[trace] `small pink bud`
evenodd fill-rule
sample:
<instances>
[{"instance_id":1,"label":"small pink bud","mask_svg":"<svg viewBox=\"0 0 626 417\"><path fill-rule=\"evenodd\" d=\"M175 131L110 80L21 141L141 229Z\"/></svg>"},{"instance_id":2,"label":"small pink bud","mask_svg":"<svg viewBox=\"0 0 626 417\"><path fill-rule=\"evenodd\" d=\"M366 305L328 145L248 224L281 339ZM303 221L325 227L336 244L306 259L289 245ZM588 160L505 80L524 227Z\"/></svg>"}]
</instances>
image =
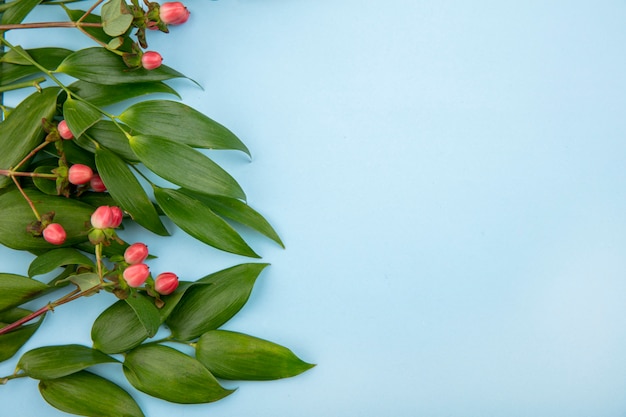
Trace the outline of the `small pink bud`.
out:
<instances>
[{"instance_id":1,"label":"small pink bud","mask_svg":"<svg viewBox=\"0 0 626 417\"><path fill-rule=\"evenodd\" d=\"M155 290L159 293L163 295L168 295L175 291L179 284L179 281L177 275L171 272L166 272L159 274L155 280Z\"/></svg>"},{"instance_id":2,"label":"small pink bud","mask_svg":"<svg viewBox=\"0 0 626 417\"><path fill-rule=\"evenodd\" d=\"M111 209L113 217L112 222L110 227L115 228L119 227L121 225L123 218L123 214L122 210L118 207L116 206L112 206Z\"/></svg>"},{"instance_id":3,"label":"small pink bud","mask_svg":"<svg viewBox=\"0 0 626 417\"><path fill-rule=\"evenodd\" d=\"M149 253L147 247L144 243L138 242L131 245L125 250L124 254L124 258L127 263L131 264L135 264L142 263L147 257Z\"/></svg>"},{"instance_id":4,"label":"small pink bud","mask_svg":"<svg viewBox=\"0 0 626 417\"><path fill-rule=\"evenodd\" d=\"M91 217L91 223L94 228L99 229L116 228L122 223L123 214L120 208L115 206L112 207L108 206L99 206L94 212Z\"/></svg>"},{"instance_id":5,"label":"small pink bud","mask_svg":"<svg viewBox=\"0 0 626 417\"><path fill-rule=\"evenodd\" d=\"M50 243L55 245L59 245L63 244L66 238L66 233L64 229L60 224L56 223L50 223L43 231L43 236L46 241Z\"/></svg>"},{"instance_id":6,"label":"small pink bud","mask_svg":"<svg viewBox=\"0 0 626 417\"><path fill-rule=\"evenodd\" d=\"M152 51L147 51L142 55L141 60L143 68L147 70L152 70L157 68L161 66L162 62L162 57L158 52Z\"/></svg>"},{"instance_id":7,"label":"small pink bud","mask_svg":"<svg viewBox=\"0 0 626 417\"><path fill-rule=\"evenodd\" d=\"M69 182L75 185L79 185L87 183L92 179L93 175L93 171L89 166L81 164L73 164L69 169L68 174L68 178Z\"/></svg>"},{"instance_id":8,"label":"small pink bud","mask_svg":"<svg viewBox=\"0 0 626 417\"><path fill-rule=\"evenodd\" d=\"M74 137L67 124L65 120L63 120L58 124L57 129L60 137L65 140L69 140L73 138Z\"/></svg>"},{"instance_id":9,"label":"small pink bud","mask_svg":"<svg viewBox=\"0 0 626 417\"><path fill-rule=\"evenodd\" d=\"M189 19L190 13L186 7L180 2L164 2L160 7L159 16L162 22L169 25L177 25L185 23Z\"/></svg>"},{"instance_id":10,"label":"small pink bud","mask_svg":"<svg viewBox=\"0 0 626 417\"><path fill-rule=\"evenodd\" d=\"M144 284L148 277L150 273L149 268L146 264L142 263L131 265L126 268L123 273L123 277L127 284L131 287L137 288Z\"/></svg>"},{"instance_id":11,"label":"small pink bud","mask_svg":"<svg viewBox=\"0 0 626 417\"><path fill-rule=\"evenodd\" d=\"M98 192L103 192L107 191L107 189L102 180L99 174L95 173L92 177L90 181L90 186L93 191Z\"/></svg>"}]
</instances>

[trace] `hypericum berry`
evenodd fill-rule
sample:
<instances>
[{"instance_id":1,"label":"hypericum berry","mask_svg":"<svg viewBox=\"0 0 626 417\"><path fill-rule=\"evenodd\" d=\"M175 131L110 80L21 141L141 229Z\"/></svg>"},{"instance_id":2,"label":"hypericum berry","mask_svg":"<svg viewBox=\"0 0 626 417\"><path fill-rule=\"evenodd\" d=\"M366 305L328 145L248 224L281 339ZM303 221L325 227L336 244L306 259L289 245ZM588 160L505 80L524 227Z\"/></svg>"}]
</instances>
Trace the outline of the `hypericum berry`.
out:
<instances>
[{"instance_id":1,"label":"hypericum berry","mask_svg":"<svg viewBox=\"0 0 626 417\"><path fill-rule=\"evenodd\" d=\"M94 228L99 229L103 229L114 228L118 227L121 223L123 215L122 211L119 207L99 206L94 212L91 217L91 223Z\"/></svg>"},{"instance_id":2,"label":"hypericum berry","mask_svg":"<svg viewBox=\"0 0 626 417\"><path fill-rule=\"evenodd\" d=\"M179 284L179 281L177 275L171 272L165 272L158 275L155 280L155 290L160 294L164 295L168 295L175 291Z\"/></svg>"},{"instance_id":3,"label":"hypericum berry","mask_svg":"<svg viewBox=\"0 0 626 417\"><path fill-rule=\"evenodd\" d=\"M73 138L74 137L67 124L65 120L63 120L58 124L57 129L60 137L65 140L69 140Z\"/></svg>"},{"instance_id":4,"label":"hypericum berry","mask_svg":"<svg viewBox=\"0 0 626 417\"><path fill-rule=\"evenodd\" d=\"M147 247L144 243L138 242L131 245L125 250L124 255L124 260L129 264L135 264L142 263L147 257L149 253Z\"/></svg>"},{"instance_id":5,"label":"hypericum berry","mask_svg":"<svg viewBox=\"0 0 626 417\"><path fill-rule=\"evenodd\" d=\"M107 191L107 189L102 180L102 179L99 174L95 173L94 173L90 181L90 185L91 189L95 192L103 192Z\"/></svg>"},{"instance_id":6,"label":"hypericum berry","mask_svg":"<svg viewBox=\"0 0 626 417\"><path fill-rule=\"evenodd\" d=\"M122 222L123 218L123 214L122 210L118 207L117 206L113 206L112 205L111 210L113 216L111 228L116 228L120 226Z\"/></svg>"},{"instance_id":7,"label":"hypericum berry","mask_svg":"<svg viewBox=\"0 0 626 417\"><path fill-rule=\"evenodd\" d=\"M127 284L131 287L137 288L144 284L148 277L150 273L149 268L146 264L142 263L131 265L126 268L123 273L123 277Z\"/></svg>"},{"instance_id":8,"label":"hypericum berry","mask_svg":"<svg viewBox=\"0 0 626 417\"><path fill-rule=\"evenodd\" d=\"M162 22L169 25L177 25L185 23L189 19L190 13L186 7L180 2L164 2L160 7L159 16Z\"/></svg>"},{"instance_id":9,"label":"hypericum berry","mask_svg":"<svg viewBox=\"0 0 626 417\"><path fill-rule=\"evenodd\" d=\"M93 176L93 171L89 166L81 164L74 164L69 168L68 173L68 178L69 182L75 185L79 185L89 183Z\"/></svg>"},{"instance_id":10,"label":"hypericum berry","mask_svg":"<svg viewBox=\"0 0 626 417\"><path fill-rule=\"evenodd\" d=\"M55 245L59 245L63 244L66 238L66 232L60 224L56 223L50 223L43 231L43 236L46 241L50 243Z\"/></svg>"},{"instance_id":11,"label":"hypericum berry","mask_svg":"<svg viewBox=\"0 0 626 417\"><path fill-rule=\"evenodd\" d=\"M157 68L161 66L163 58L158 52L152 51L146 51L141 57L141 62L143 67L147 70L152 70Z\"/></svg>"}]
</instances>

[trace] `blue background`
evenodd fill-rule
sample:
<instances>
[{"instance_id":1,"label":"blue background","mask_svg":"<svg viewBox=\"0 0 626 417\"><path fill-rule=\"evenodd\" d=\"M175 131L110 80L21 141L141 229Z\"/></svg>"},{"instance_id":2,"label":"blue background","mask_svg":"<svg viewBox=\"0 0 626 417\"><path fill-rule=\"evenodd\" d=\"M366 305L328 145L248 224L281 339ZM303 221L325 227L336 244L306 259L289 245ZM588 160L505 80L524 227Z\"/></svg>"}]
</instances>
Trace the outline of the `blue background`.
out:
<instances>
[{"instance_id":1,"label":"blue background","mask_svg":"<svg viewBox=\"0 0 626 417\"><path fill-rule=\"evenodd\" d=\"M210 405L182 406L136 396L148 416L491 416L623 416L626 412L626 200L625 196L626 4L621 1L502 1L331 0L190 0L191 20L167 34L149 33L150 48L161 51L167 63L203 85L204 91L183 80L172 82L186 102L230 128L252 149L252 163L240 154L212 153L241 182L250 203L272 222L286 243L286 251L253 234L246 234L253 246L272 266L261 275L248 306L226 326L286 345L305 360L319 365L301 376L283 381L226 384L239 390L224 400ZM150 263L153 270L175 270L189 280L245 260L204 247L177 230L172 239L149 238L150 249L160 257ZM90 321L113 300L103 295L58 308L25 349L52 343L89 343ZM2 416L62 416L41 400L34 381L22 379L0 388ZM2 271L24 273L31 256L1 248ZM50 37L12 32L8 38L29 47L47 45ZM54 42L76 49L76 35L57 29ZM103 367L95 370L128 386L115 368ZM132 227L123 234L129 241L144 234ZM31 20L63 15L51 8ZM0 365L0 375L12 372L13 360Z\"/></svg>"}]
</instances>

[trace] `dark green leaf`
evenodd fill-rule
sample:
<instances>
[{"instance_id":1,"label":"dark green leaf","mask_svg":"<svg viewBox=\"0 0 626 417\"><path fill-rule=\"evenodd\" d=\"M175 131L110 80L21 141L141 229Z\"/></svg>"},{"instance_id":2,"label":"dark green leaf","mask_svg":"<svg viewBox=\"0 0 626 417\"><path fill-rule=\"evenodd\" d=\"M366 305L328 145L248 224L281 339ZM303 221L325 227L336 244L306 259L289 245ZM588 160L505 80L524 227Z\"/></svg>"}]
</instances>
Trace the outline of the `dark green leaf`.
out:
<instances>
[{"instance_id":1,"label":"dark green leaf","mask_svg":"<svg viewBox=\"0 0 626 417\"><path fill-rule=\"evenodd\" d=\"M99 351L84 346L72 344L73 345L52 346L40 347L27 352L21 357L16 367L22 370L30 377L36 379L53 379L72 374L98 364L119 361Z\"/></svg>"},{"instance_id":2,"label":"dark green leaf","mask_svg":"<svg viewBox=\"0 0 626 417\"><path fill-rule=\"evenodd\" d=\"M11 49L3 55L0 59L0 61L20 65L31 65L31 61L27 58L33 59L29 55L27 51L25 51L21 46L17 46L13 49Z\"/></svg>"},{"instance_id":3,"label":"dark green leaf","mask_svg":"<svg viewBox=\"0 0 626 417\"><path fill-rule=\"evenodd\" d=\"M148 337L152 337L156 334L161 322L159 312L154 303L151 299L140 294L134 294L125 299L126 303L132 308L148 335Z\"/></svg>"},{"instance_id":4,"label":"dark green leaf","mask_svg":"<svg viewBox=\"0 0 626 417\"><path fill-rule=\"evenodd\" d=\"M42 119L51 120L55 110L58 88L47 88L40 92L33 93L21 102L0 125L0 167L4 169L15 167L27 154L41 142L44 133L41 122ZM10 177L0 176L0 189L12 183ZM4 213L2 217L7 217Z\"/></svg>"},{"instance_id":5,"label":"dark green leaf","mask_svg":"<svg viewBox=\"0 0 626 417\"><path fill-rule=\"evenodd\" d=\"M173 88L162 82L152 82L140 83L122 84L113 89L109 86L101 84L90 83L83 81L77 81L69 86L72 92L83 99L92 103L98 106L105 106L117 103L128 99L156 93L171 94L180 97Z\"/></svg>"},{"instance_id":6,"label":"dark green leaf","mask_svg":"<svg viewBox=\"0 0 626 417\"><path fill-rule=\"evenodd\" d=\"M253 257L259 257L230 225L197 200L194 199L175 190L155 187L154 195L157 202L168 217L178 226L190 235L203 242L218 249L241 255Z\"/></svg>"},{"instance_id":7,"label":"dark green leaf","mask_svg":"<svg viewBox=\"0 0 626 417\"><path fill-rule=\"evenodd\" d=\"M102 117L101 113L90 105L78 100L73 99L68 97L63 106L63 115L71 131L75 137L81 136L87 129L95 124Z\"/></svg>"},{"instance_id":8,"label":"dark green leaf","mask_svg":"<svg viewBox=\"0 0 626 417\"><path fill-rule=\"evenodd\" d=\"M55 179L37 177L33 177L32 179L35 186L42 192L48 195L54 196L58 195L56 185ZM38 174L52 174L52 170L58 168L58 166L38 166L32 171Z\"/></svg>"},{"instance_id":9,"label":"dark green leaf","mask_svg":"<svg viewBox=\"0 0 626 417\"><path fill-rule=\"evenodd\" d=\"M46 285L36 280L18 275L5 273L0 273L0 311L6 310L18 306L23 303L36 297L50 288Z\"/></svg>"},{"instance_id":10,"label":"dark green leaf","mask_svg":"<svg viewBox=\"0 0 626 417\"><path fill-rule=\"evenodd\" d=\"M121 300L113 304L102 313L98 317L94 322L91 332L91 336L94 343L94 348L109 354L125 352L139 345L148 337L148 333L131 307L125 302Z\"/></svg>"},{"instance_id":11,"label":"dark green leaf","mask_svg":"<svg viewBox=\"0 0 626 417\"><path fill-rule=\"evenodd\" d=\"M136 103L124 111L118 118L136 131L144 135L151 135L165 137L173 141L199 148L240 150L250 155L248 148L228 129L199 112L183 103L165 100L154 100Z\"/></svg>"},{"instance_id":12,"label":"dark green leaf","mask_svg":"<svg viewBox=\"0 0 626 417\"><path fill-rule=\"evenodd\" d=\"M23 346L39 327L43 320L43 314L38 321L32 324L24 325L6 334L0 335L0 362L1 362L10 358ZM29 315L32 311L19 308L15 308L0 313L0 328L17 321Z\"/></svg>"},{"instance_id":13,"label":"dark green leaf","mask_svg":"<svg viewBox=\"0 0 626 417\"><path fill-rule=\"evenodd\" d=\"M247 302L256 279L267 264L253 263L249 264L243 264L212 274L201 279L197 282L212 284L207 286L195 286L189 289L166 321L175 337L182 340L191 340L210 330L216 329L225 323L237 313Z\"/></svg>"},{"instance_id":14,"label":"dark green leaf","mask_svg":"<svg viewBox=\"0 0 626 417\"><path fill-rule=\"evenodd\" d=\"M21 22L42 0L20 0L14 2L13 5L3 12L0 21L0 23L5 24L16 24ZM0 30L0 35L2 32Z\"/></svg>"},{"instance_id":15,"label":"dark green leaf","mask_svg":"<svg viewBox=\"0 0 626 417\"><path fill-rule=\"evenodd\" d=\"M176 403L190 404L195 403L206 403L216 401L234 392L222 387L211 373L198 361L172 348L160 345L145 345L135 349L127 354L124 363L124 372L128 380L135 388L152 396Z\"/></svg>"},{"instance_id":16,"label":"dark green leaf","mask_svg":"<svg viewBox=\"0 0 626 417\"><path fill-rule=\"evenodd\" d=\"M125 33L129 28L133 20L133 16L124 1L120 0L108 0L102 7L102 14L101 16L103 25L103 29L106 34L113 37L119 36Z\"/></svg>"},{"instance_id":17,"label":"dark green leaf","mask_svg":"<svg viewBox=\"0 0 626 417\"><path fill-rule=\"evenodd\" d=\"M229 197L245 199L245 194L237 182L225 171L218 165L202 153L186 145L169 140L165 138L154 136L141 136L131 136L130 143L131 147L142 163L159 176L173 183L189 189L203 193L221 195Z\"/></svg>"},{"instance_id":18,"label":"dark green leaf","mask_svg":"<svg viewBox=\"0 0 626 417\"><path fill-rule=\"evenodd\" d=\"M48 273L59 267L67 265L83 265L95 268L94 264L92 260L77 250L70 248L61 248L49 251L35 258L31 263L28 270L28 275L31 277Z\"/></svg>"},{"instance_id":19,"label":"dark green leaf","mask_svg":"<svg viewBox=\"0 0 626 417\"><path fill-rule=\"evenodd\" d=\"M204 365L218 378L233 380L271 380L295 376L315 366L305 362L300 359L290 350L275 343L244 334L221 330L213 330L202 335L196 345L196 357Z\"/></svg>"},{"instance_id":20,"label":"dark green leaf","mask_svg":"<svg viewBox=\"0 0 626 417\"><path fill-rule=\"evenodd\" d=\"M100 47L81 49L67 57L57 68L57 72L61 72L84 81L108 85L125 84L139 82L151 82L184 77L184 75L164 65L156 69L148 71L142 68L130 70L124 63L121 57Z\"/></svg>"},{"instance_id":21,"label":"dark green leaf","mask_svg":"<svg viewBox=\"0 0 626 417\"><path fill-rule=\"evenodd\" d=\"M177 289L172 294L165 296L161 296L161 298L164 303L163 307L159 309L161 323L163 323L178 303L182 298L186 291L193 286L202 283L181 281ZM211 285L209 284L203 284L206 285Z\"/></svg>"},{"instance_id":22,"label":"dark green leaf","mask_svg":"<svg viewBox=\"0 0 626 417\"><path fill-rule=\"evenodd\" d=\"M128 166L122 159L112 152L103 148L96 149L96 164L100 175L109 192L118 203L122 209L129 213L136 222L147 229L159 235L165 236L169 234L163 225L154 206L141 185Z\"/></svg>"},{"instance_id":23,"label":"dark green leaf","mask_svg":"<svg viewBox=\"0 0 626 417\"><path fill-rule=\"evenodd\" d=\"M132 162L138 162L138 159L130 147L126 134L116 125L110 121L102 120L93 126L82 136L74 141L84 149L94 153L96 152L96 145L92 140L103 146L103 147L112 151L127 161Z\"/></svg>"},{"instance_id":24,"label":"dark green leaf","mask_svg":"<svg viewBox=\"0 0 626 417\"><path fill-rule=\"evenodd\" d=\"M143 417L144 415L134 399L124 390L110 381L86 371L80 372L55 379L40 381L39 386L41 395L49 404L58 409L68 413L85 416L112 417Z\"/></svg>"},{"instance_id":25,"label":"dark green leaf","mask_svg":"<svg viewBox=\"0 0 626 417\"><path fill-rule=\"evenodd\" d=\"M61 48L37 48L25 50L34 60L47 69L53 70L73 51ZM0 85L7 85L21 79L41 72L37 67L30 65L29 66L6 63L0 63Z\"/></svg>"},{"instance_id":26,"label":"dark green leaf","mask_svg":"<svg viewBox=\"0 0 626 417\"><path fill-rule=\"evenodd\" d=\"M58 247L47 242L41 237L35 237L26 231L26 226L36 220L28 204L18 190L12 190L0 195L0 243L13 249L22 250L39 250L43 249L50 250ZM25 190L39 212L44 213L51 211L55 212L54 222L61 224L67 233L67 237L63 246L70 246L87 240L87 233L91 215L94 210L91 206L72 199L47 195L34 190Z\"/></svg>"}]
</instances>

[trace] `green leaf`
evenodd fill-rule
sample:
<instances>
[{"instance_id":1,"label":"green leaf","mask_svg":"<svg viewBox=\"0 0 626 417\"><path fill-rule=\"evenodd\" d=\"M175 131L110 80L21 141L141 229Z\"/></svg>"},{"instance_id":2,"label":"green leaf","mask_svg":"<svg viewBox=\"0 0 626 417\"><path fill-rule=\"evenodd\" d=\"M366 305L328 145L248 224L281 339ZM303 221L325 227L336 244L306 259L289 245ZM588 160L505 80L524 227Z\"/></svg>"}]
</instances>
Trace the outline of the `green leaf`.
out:
<instances>
[{"instance_id":1,"label":"green leaf","mask_svg":"<svg viewBox=\"0 0 626 417\"><path fill-rule=\"evenodd\" d=\"M231 380L272 380L295 376L315 366L301 360L289 349L269 341L243 334L224 330L213 330L202 335L196 345L196 356L199 361L208 368L210 372L219 378Z\"/></svg>"},{"instance_id":2,"label":"green leaf","mask_svg":"<svg viewBox=\"0 0 626 417\"><path fill-rule=\"evenodd\" d=\"M20 250L29 250L54 249L59 247L46 242L42 237L35 237L26 231L26 226L36 220L28 204L18 190L15 189L0 195L0 243L10 248ZM50 196L34 190L24 190L40 213L55 212L54 222L61 224L67 233L67 237L63 246L70 246L87 240L87 231L89 227L90 218L95 208L74 199L68 199L64 197Z\"/></svg>"},{"instance_id":3,"label":"green leaf","mask_svg":"<svg viewBox=\"0 0 626 417\"><path fill-rule=\"evenodd\" d=\"M245 199L245 194L237 182L217 164L203 154L188 146L161 137L140 135L131 137L130 142L131 147L142 163L159 176L173 183L192 190L203 193L221 195L229 197Z\"/></svg>"},{"instance_id":4,"label":"green leaf","mask_svg":"<svg viewBox=\"0 0 626 417\"><path fill-rule=\"evenodd\" d=\"M108 191L118 203L122 209L129 213L136 222L147 229L159 235L164 236L169 235L162 223L154 206L139 182L122 159L112 152L103 148L96 149L96 163L98 171Z\"/></svg>"},{"instance_id":5,"label":"green leaf","mask_svg":"<svg viewBox=\"0 0 626 417\"><path fill-rule=\"evenodd\" d=\"M125 33L129 28L133 20L133 16L124 1L120 0L108 0L102 7L102 13L101 15L104 32L109 36L116 37Z\"/></svg>"},{"instance_id":6,"label":"green leaf","mask_svg":"<svg viewBox=\"0 0 626 417\"><path fill-rule=\"evenodd\" d=\"M0 336L0 362L1 362L10 358L26 343L39 327L43 320L44 315L42 315L38 321L34 323L26 325L23 325L16 329ZM0 328L17 321L27 316L32 313L32 311L18 308L0 312Z\"/></svg>"},{"instance_id":7,"label":"green leaf","mask_svg":"<svg viewBox=\"0 0 626 417\"><path fill-rule=\"evenodd\" d=\"M115 384L101 377L85 371L80 372L55 379L40 381L39 387L42 397L52 406L62 411L73 414L85 416L112 417L143 417L144 415L134 399L125 391Z\"/></svg>"},{"instance_id":8,"label":"green leaf","mask_svg":"<svg viewBox=\"0 0 626 417\"><path fill-rule=\"evenodd\" d=\"M178 288L171 294L166 296L161 296L161 298L164 303L163 307L159 309L161 323L163 323L169 316L176 306L180 301L187 290L193 286L198 285L203 285L202 283L181 281L180 280ZM203 284L206 285L211 285L209 284Z\"/></svg>"},{"instance_id":9,"label":"green leaf","mask_svg":"<svg viewBox=\"0 0 626 417\"><path fill-rule=\"evenodd\" d=\"M55 111L58 88L47 88L39 92L33 93L21 102L0 125L0 161L0 167L4 169L15 167L27 154L41 142L44 133L41 122L42 119L51 120ZM13 182L10 178L0 175L0 190Z\"/></svg>"},{"instance_id":10,"label":"green leaf","mask_svg":"<svg viewBox=\"0 0 626 417\"><path fill-rule=\"evenodd\" d=\"M216 329L224 324L238 312L247 302L257 277L268 264L254 263L238 265L202 278L198 282L212 284L207 286L194 286L188 290L166 321L174 336L181 340L193 340L208 331Z\"/></svg>"},{"instance_id":11,"label":"green leaf","mask_svg":"<svg viewBox=\"0 0 626 417\"><path fill-rule=\"evenodd\" d=\"M48 70L53 70L73 51L61 48L34 48L25 51L37 62ZM38 68L32 65L21 65L1 62L0 65L0 85L4 86L21 79L41 72Z\"/></svg>"},{"instance_id":12,"label":"green leaf","mask_svg":"<svg viewBox=\"0 0 626 417\"><path fill-rule=\"evenodd\" d=\"M71 275L65 279L70 281L74 284L83 292L89 290L98 286L101 282L99 277L96 273L90 272L91 273L86 273ZM86 296L95 295L92 293Z\"/></svg>"},{"instance_id":13,"label":"green leaf","mask_svg":"<svg viewBox=\"0 0 626 417\"><path fill-rule=\"evenodd\" d=\"M151 299L140 294L132 294L124 300L132 309L138 318L140 322L146 331L149 337L153 337L156 333L161 323L159 312L154 303Z\"/></svg>"},{"instance_id":14,"label":"green leaf","mask_svg":"<svg viewBox=\"0 0 626 417\"><path fill-rule=\"evenodd\" d=\"M121 157L126 161L131 162L138 162L138 159L130 147L126 134L116 125L112 122L107 120L101 120L85 132L83 136L74 140L79 146L93 153L96 153L96 145L93 140L107 149L112 151Z\"/></svg>"},{"instance_id":15,"label":"green leaf","mask_svg":"<svg viewBox=\"0 0 626 417\"><path fill-rule=\"evenodd\" d=\"M277 243L284 248L284 245L276 232L265 218L245 203L239 200L226 197L208 195L194 192L186 189L181 189L180 192L199 201L208 207L214 212L219 215L251 228L259 232Z\"/></svg>"},{"instance_id":16,"label":"green leaf","mask_svg":"<svg viewBox=\"0 0 626 417\"><path fill-rule=\"evenodd\" d=\"M45 194L54 196L58 195L56 185L55 179L36 177L32 178L34 184L39 190ZM58 166L38 166L32 171L38 174L51 174L54 169L58 168Z\"/></svg>"},{"instance_id":17,"label":"green leaf","mask_svg":"<svg viewBox=\"0 0 626 417\"><path fill-rule=\"evenodd\" d=\"M28 275L31 277L48 273L59 267L69 265L84 265L95 269L95 266L92 260L77 250L70 248L61 248L49 251L35 258L31 263L28 270Z\"/></svg>"},{"instance_id":18,"label":"green leaf","mask_svg":"<svg viewBox=\"0 0 626 417\"><path fill-rule=\"evenodd\" d=\"M75 137L81 136L87 129L95 124L102 116L100 112L87 103L68 97L63 106L63 115L71 131Z\"/></svg>"},{"instance_id":19,"label":"green leaf","mask_svg":"<svg viewBox=\"0 0 626 417\"><path fill-rule=\"evenodd\" d=\"M134 130L144 135L151 135L165 137L173 141L199 148L240 150L250 155L248 148L231 132L226 128L208 117L183 103L165 100L154 100L136 103L125 110L118 118Z\"/></svg>"},{"instance_id":20,"label":"green leaf","mask_svg":"<svg viewBox=\"0 0 626 417\"><path fill-rule=\"evenodd\" d=\"M42 0L21 0L17 1L14 1L13 5L3 12L0 21L0 23L5 24L16 24L21 22Z\"/></svg>"},{"instance_id":21,"label":"green leaf","mask_svg":"<svg viewBox=\"0 0 626 417\"><path fill-rule=\"evenodd\" d=\"M95 348L105 353L112 354L125 352L139 345L148 337L148 333L131 307L125 302L121 300L112 305L99 315L92 326L91 335Z\"/></svg>"},{"instance_id":22,"label":"green leaf","mask_svg":"<svg viewBox=\"0 0 626 417\"><path fill-rule=\"evenodd\" d=\"M142 68L130 70L124 63L121 57L100 47L81 49L67 57L58 67L56 71L61 72L84 81L108 85L125 84L139 82L146 82L161 81L176 78L182 78L184 75L164 65L149 71Z\"/></svg>"},{"instance_id":23,"label":"green leaf","mask_svg":"<svg viewBox=\"0 0 626 417\"><path fill-rule=\"evenodd\" d=\"M18 275L6 273L0 273L0 311L6 310L18 306L23 303L36 297L50 288L46 285L36 280Z\"/></svg>"},{"instance_id":24,"label":"green leaf","mask_svg":"<svg viewBox=\"0 0 626 417\"><path fill-rule=\"evenodd\" d=\"M121 84L116 88L101 84L90 83L85 81L76 81L69 86L70 90L78 96L87 101L98 106L105 106L113 104L129 99L155 93L170 94L180 97L173 88L162 82L149 82L141 83Z\"/></svg>"},{"instance_id":25,"label":"green leaf","mask_svg":"<svg viewBox=\"0 0 626 417\"><path fill-rule=\"evenodd\" d=\"M174 190L155 187L154 195L158 204L169 218L184 231L202 242L219 249L236 254L258 258L259 257L230 225L197 200Z\"/></svg>"},{"instance_id":26,"label":"green leaf","mask_svg":"<svg viewBox=\"0 0 626 417\"><path fill-rule=\"evenodd\" d=\"M15 48L10 50L0 57L0 61L20 65L31 65L31 61L28 60L27 57L33 58L29 56L28 51L26 51L20 46L16 46Z\"/></svg>"},{"instance_id":27,"label":"green leaf","mask_svg":"<svg viewBox=\"0 0 626 417\"><path fill-rule=\"evenodd\" d=\"M36 379L55 379L81 371L98 364L114 362L118 362L117 360L101 352L81 345L71 344L72 345L50 346L42 347L31 350L22 355L16 367L22 370L30 377Z\"/></svg>"},{"instance_id":28,"label":"green leaf","mask_svg":"<svg viewBox=\"0 0 626 417\"><path fill-rule=\"evenodd\" d=\"M124 363L124 373L129 382L137 389L152 396L176 403L188 404L213 402L223 398L234 391L222 387L211 373L198 361L172 348L160 345L145 345L135 349L127 354Z\"/></svg>"}]
</instances>

